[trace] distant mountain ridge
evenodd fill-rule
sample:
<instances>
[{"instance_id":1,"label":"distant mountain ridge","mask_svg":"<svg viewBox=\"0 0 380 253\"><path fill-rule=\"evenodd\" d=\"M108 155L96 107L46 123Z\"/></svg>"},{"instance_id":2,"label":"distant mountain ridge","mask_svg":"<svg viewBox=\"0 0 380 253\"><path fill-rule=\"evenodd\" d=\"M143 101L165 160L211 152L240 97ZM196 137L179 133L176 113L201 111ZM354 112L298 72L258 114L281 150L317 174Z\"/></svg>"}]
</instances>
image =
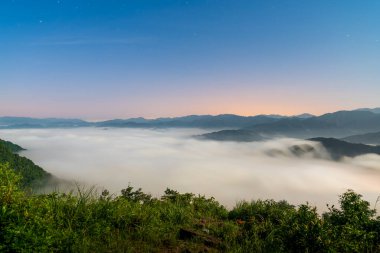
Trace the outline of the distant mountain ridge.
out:
<instances>
[{"instance_id":1,"label":"distant mountain ridge","mask_svg":"<svg viewBox=\"0 0 380 253\"><path fill-rule=\"evenodd\" d=\"M89 122L84 120L78 119L42 118L16 117L0 117L0 129L19 128L61 128L84 127L92 126L95 127L122 127L145 128L165 128L172 127L195 128L226 129L234 130L239 129L245 129L239 133L228 131L229 135L239 136L240 139L244 139L244 134L252 140L259 139L259 136L268 135L278 135L308 137L323 136L341 134L339 137L343 137L354 134L363 133L364 125L368 126L367 132L371 132L380 131L375 125L378 124L378 117L380 114L380 108L368 109L365 108L352 111L343 111L332 113L328 113L318 117L308 113L293 116L271 115L241 116L232 114L210 115L192 115L180 117L149 119L142 118L118 119L96 122ZM222 139L223 134L219 133L217 139ZM313 135L313 133L320 130L321 134ZM227 137L232 140L233 138Z\"/></svg>"},{"instance_id":2,"label":"distant mountain ridge","mask_svg":"<svg viewBox=\"0 0 380 253\"><path fill-rule=\"evenodd\" d=\"M355 135L350 136L343 138L342 139L342 140L353 143L367 144L372 145L380 145L380 132L376 132L374 133L370 133Z\"/></svg>"},{"instance_id":3,"label":"distant mountain ridge","mask_svg":"<svg viewBox=\"0 0 380 253\"><path fill-rule=\"evenodd\" d=\"M312 138L308 140L319 142L329 153L334 160L338 160L342 158L343 157L353 157L366 154L379 154L380 156L380 146L370 146L368 145L351 143L333 138L324 138L318 137L320 138Z\"/></svg>"},{"instance_id":4,"label":"distant mountain ridge","mask_svg":"<svg viewBox=\"0 0 380 253\"><path fill-rule=\"evenodd\" d=\"M300 114L292 117L294 117L304 119L308 118L317 117L315 115L307 113L302 113L304 114Z\"/></svg>"},{"instance_id":5,"label":"distant mountain ridge","mask_svg":"<svg viewBox=\"0 0 380 253\"><path fill-rule=\"evenodd\" d=\"M137 118L123 119L118 119L96 122L89 122L79 119L40 118L16 117L0 117L0 129L19 128L59 128L82 127L94 126L95 127L124 127L147 128L183 127L214 128L240 128L260 124L273 122L286 117L287 116L273 115L241 116L232 114L223 114L221 115L192 115L181 117L168 118L146 119L141 117Z\"/></svg>"},{"instance_id":6,"label":"distant mountain ridge","mask_svg":"<svg viewBox=\"0 0 380 253\"><path fill-rule=\"evenodd\" d=\"M51 118L47 118L39 119L41 118L18 117L0 117L0 129L3 128L54 128L77 127L89 126L93 124L83 120L77 119L69 119Z\"/></svg>"},{"instance_id":7,"label":"distant mountain ridge","mask_svg":"<svg viewBox=\"0 0 380 253\"><path fill-rule=\"evenodd\" d=\"M234 130L214 132L203 135L205 139L236 141L249 140L250 136L255 135L258 141L260 136L264 139L270 137L270 138L277 137L308 138L319 137L329 137L342 138L350 135L361 134L380 131L380 115L369 111L356 111L340 111L319 116L307 118L285 118L269 123L259 124L250 127ZM232 136L239 136L239 138L235 138Z\"/></svg>"},{"instance_id":8,"label":"distant mountain ridge","mask_svg":"<svg viewBox=\"0 0 380 253\"><path fill-rule=\"evenodd\" d=\"M193 115L181 117L169 118L147 119L142 118L121 120L121 119L107 121L101 122L96 123L96 126L107 127L186 127L193 128L191 127L208 128L224 128L228 127L241 128L259 124L268 123L274 122L284 117L281 116L269 116L265 115L249 116L241 116L230 114L223 114L214 116L210 115Z\"/></svg>"},{"instance_id":9,"label":"distant mountain ridge","mask_svg":"<svg viewBox=\"0 0 380 253\"><path fill-rule=\"evenodd\" d=\"M356 110L358 111L369 111L375 113L380 113L380 107L378 108L360 108Z\"/></svg>"}]
</instances>

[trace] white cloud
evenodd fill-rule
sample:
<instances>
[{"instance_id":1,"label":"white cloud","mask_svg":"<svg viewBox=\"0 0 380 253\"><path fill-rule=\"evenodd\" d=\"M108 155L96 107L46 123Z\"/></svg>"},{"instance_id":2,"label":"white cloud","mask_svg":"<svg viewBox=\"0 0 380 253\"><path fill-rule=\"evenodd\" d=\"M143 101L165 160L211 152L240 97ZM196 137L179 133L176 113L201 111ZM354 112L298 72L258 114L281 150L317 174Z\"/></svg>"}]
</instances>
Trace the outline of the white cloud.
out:
<instances>
[{"instance_id":1,"label":"white cloud","mask_svg":"<svg viewBox=\"0 0 380 253\"><path fill-rule=\"evenodd\" d=\"M184 192L198 193L213 197L231 208L237 201L261 198L285 199L294 204L300 204L308 201L323 211L326 203L336 203L339 195L349 188L361 193L370 201L374 202L380 192L380 156L370 155L345 160L339 163L329 160L326 151L317 144L301 140L283 139L264 142L243 143L202 141L190 138L193 134L200 134L204 130L192 129L147 130L143 129L114 129L80 128L76 129L0 130L0 137L14 142L28 149L24 154L53 174L61 178L103 186L113 192L118 192L130 183L158 197L168 187ZM307 154L300 158L289 152L289 146L307 144L314 146L314 154ZM315 159L319 156L326 159Z\"/></svg>"}]
</instances>

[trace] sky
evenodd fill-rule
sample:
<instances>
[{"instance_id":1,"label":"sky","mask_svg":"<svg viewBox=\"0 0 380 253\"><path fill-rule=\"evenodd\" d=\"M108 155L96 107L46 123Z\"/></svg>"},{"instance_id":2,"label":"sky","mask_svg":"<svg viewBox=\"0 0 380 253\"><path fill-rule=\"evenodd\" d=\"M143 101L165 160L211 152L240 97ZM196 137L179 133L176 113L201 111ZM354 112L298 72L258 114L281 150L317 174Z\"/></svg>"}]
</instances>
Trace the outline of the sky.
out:
<instances>
[{"instance_id":1,"label":"sky","mask_svg":"<svg viewBox=\"0 0 380 253\"><path fill-rule=\"evenodd\" d=\"M198 114L216 114L231 113L243 115L272 114L292 115L306 112L318 114L345 109L380 106L380 1L374 0L304 0L158 0L1 0L0 5L0 116L56 117L94 119L126 118L141 116L149 118Z\"/></svg>"}]
</instances>

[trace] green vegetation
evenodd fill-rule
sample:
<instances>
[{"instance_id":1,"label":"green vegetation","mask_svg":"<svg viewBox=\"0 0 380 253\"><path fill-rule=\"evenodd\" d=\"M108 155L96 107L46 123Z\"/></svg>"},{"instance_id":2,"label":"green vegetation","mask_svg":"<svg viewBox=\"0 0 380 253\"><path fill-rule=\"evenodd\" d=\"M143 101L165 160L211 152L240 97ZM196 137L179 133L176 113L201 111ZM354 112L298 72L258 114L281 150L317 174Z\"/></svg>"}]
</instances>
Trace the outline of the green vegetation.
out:
<instances>
[{"instance_id":1,"label":"green vegetation","mask_svg":"<svg viewBox=\"0 0 380 253\"><path fill-rule=\"evenodd\" d=\"M8 163L11 168L12 168L22 176L21 181L21 185L23 188L28 187L32 187L42 185L52 176L40 167L36 165L30 160L16 153L25 149L17 145L10 142L6 141L0 139L0 163Z\"/></svg>"},{"instance_id":2,"label":"green vegetation","mask_svg":"<svg viewBox=\"0 0 380 253\"><path fill-rule=\"evenodd\" d=\"M78 194L55 193L40 195L30 195L25 193L20 186L21 176L7 164L0 166L0 252L7 252L380 252L380 221L368 203L353 191L348 191L340 196L340 208L330 207L329 211L320 216L315 209L307 204L295 207L284 201L260 200L249 202L242 202L229 211L212 198L207 198L188 193L184 194L168 189L160 200L129 186L118 196L111 195L105 190L98 196L92 189L85 191L78 189Z\"/></svg>"},{"instance_id":3,"label":"green vegetation","mask_svg":"<svg viewBox=\"0 0 380 253\"><path fill-rule=\"evenodd\" d=\"M0 138L0 146L5 147L3 148L9 149L11 152L16 153L26 149L23 148L21 147L20 146L8 141L2 140Z\"/></svg>"}]
</instances>

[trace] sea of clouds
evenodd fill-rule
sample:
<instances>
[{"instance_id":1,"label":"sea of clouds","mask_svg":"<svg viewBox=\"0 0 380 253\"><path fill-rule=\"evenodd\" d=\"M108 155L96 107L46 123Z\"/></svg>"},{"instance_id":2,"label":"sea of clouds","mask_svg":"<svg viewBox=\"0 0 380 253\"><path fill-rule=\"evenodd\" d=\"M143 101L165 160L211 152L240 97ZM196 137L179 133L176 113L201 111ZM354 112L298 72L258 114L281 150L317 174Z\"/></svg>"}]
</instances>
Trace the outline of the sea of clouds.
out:
<instances>
[{"instance_id":1,"label":"sea of clouds","mask_svg":"<svg viewBox=\"0 0 380 253\"><path fill-rule=\"evenodd\" d=\"M11 141L27 149L21 153L57 177L85 185L95 185L100 188L105 188L116 194L130 184L135 187L139 187L155 196L160 196L167 187L183 192L190 192L214 197L228 207L232 207L240 200L265 199L286 200L295 205L308 202L312 205L316 205L320 211L326 210L326 203L337 204L338 195L350 188L360 193L374 205L380 190L380 155L367 155L354 158L346 158L339 162L329 160L329 155L318 143L293 139L279 139L262 142L238 143L199 140L191 136L207 132L199 129L166 129L96 128L75 128L73 129L34 129L0 130L0 138ZM297 156L288 149L294 145L312 145L313 152Z\"/></svg>"}]
</instances>

